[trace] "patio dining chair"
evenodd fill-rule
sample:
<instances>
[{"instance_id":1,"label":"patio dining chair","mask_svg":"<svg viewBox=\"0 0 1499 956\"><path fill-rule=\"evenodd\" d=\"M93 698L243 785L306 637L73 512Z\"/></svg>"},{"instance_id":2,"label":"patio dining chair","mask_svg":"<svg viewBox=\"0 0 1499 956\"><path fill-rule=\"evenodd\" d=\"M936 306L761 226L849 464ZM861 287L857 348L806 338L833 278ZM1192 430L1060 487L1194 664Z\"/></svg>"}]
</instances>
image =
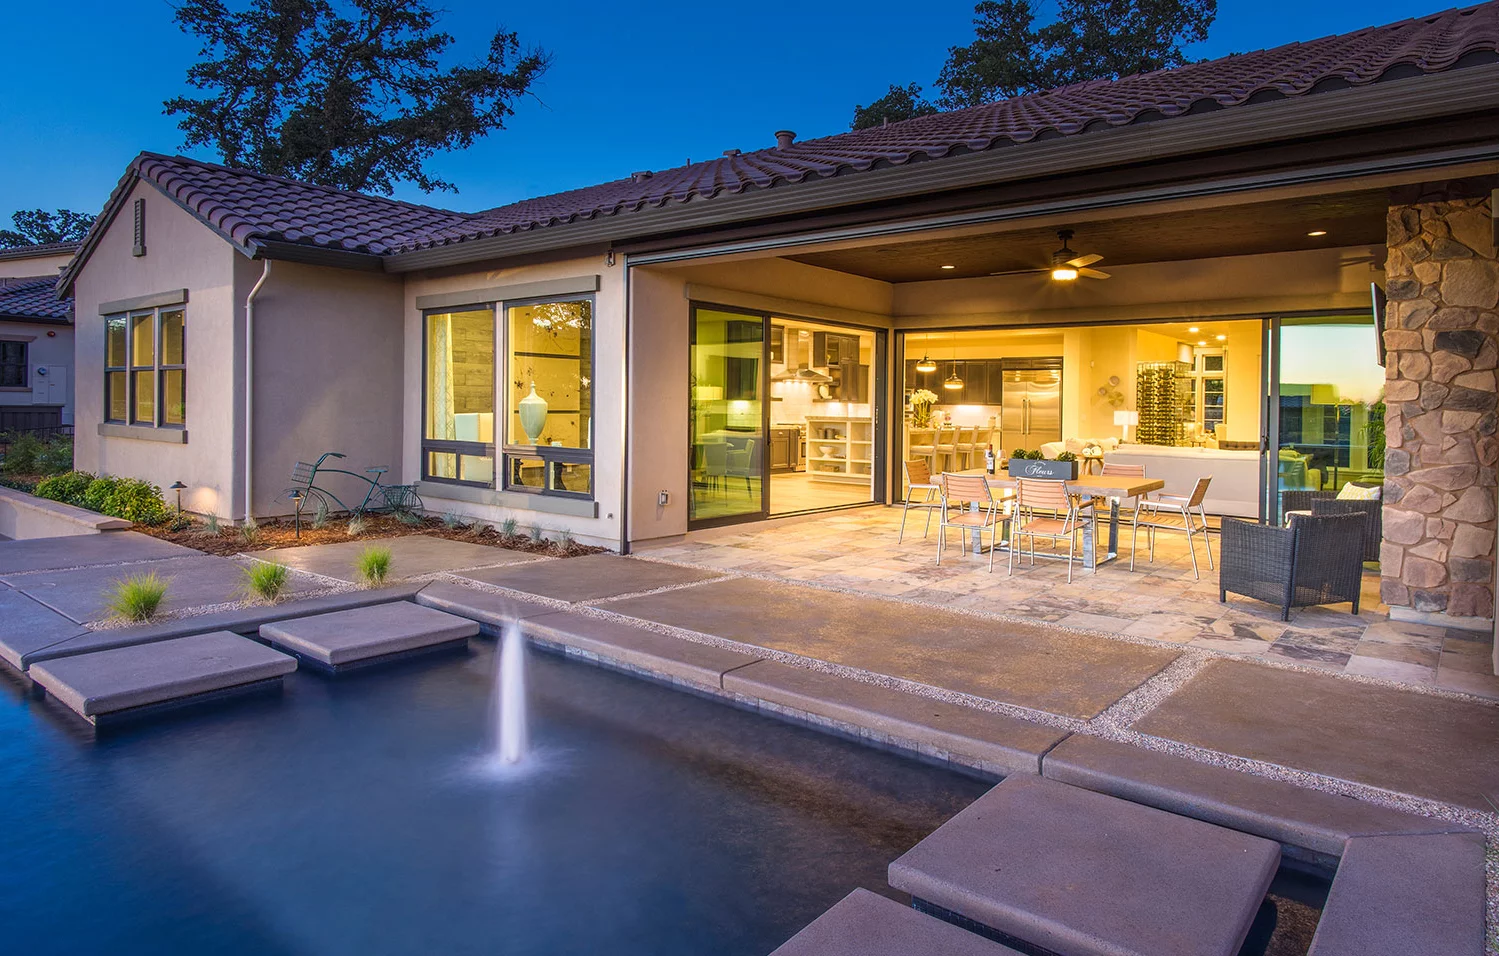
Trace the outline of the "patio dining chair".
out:
<instances>
[{"instance_id":1,"label":"patio dining chair","mask_svg":"<svg viewBox=\"0 0 1499 956\"><path fill-rule=\"evenodd\" d=\"M1074 560L1083 556L1078 547L1077 535L1084 520L1091 520L1095 512L1091 499L1083 501L1070 492L1065 481L1017 478L1016 508L1011 533L1009 574L1013 575L1015 554L1021 549L1020 538L1029 536L1031 565L1035 565L1037 537L1049 539L1054 552L1062 539L1067 541L1068 583L1072 581Z\"/></svg>"},{"instance_id":2,"label":"patio dining chair","mask_svg":"<svg viewBox=\"0 0 1499 956\"><path fill-rule=\"evenodd\" d=\"M1208 531L1207 518L1203 503L1212 478L1207 476L1198 479L1191 494L1187 496L1159 493L1156 498L1139 501L1132 526L1130 570L1134 570L1137 551L1138 530L1147 529L1150 563L1154 562L1156 533L1161 530L1185 533L1189 549L1195 579L1200 580L1200 573L1195 550L1195 538L1199 533L1204 540L1210 569L1215 567Z\"/></svg>"},{"instance_id":3,"label":"patio dining chair","mask_svg":"<svg viewBox=\"0 0 1499 956\"><path fill-rule=\"evenodd\" d=\"M1137 477L1142 478L1147 477L1146 466L1118 463L1105 460L1102 465L1101 476ZM1132 516L1138 513L1140 500L1148 498L1148 493L1144 495L1137 495L1130 498Z\"/></svg>"},{"instance_id":4,"label":"patio dining chair","mask_svg":"<svg viewBox=\"0 0 1499 956\"><path fill-rule=\"evenodd\" d=\"M993 570L994 553L997 548L1000 526L1004 519L1002 501L994 496L984 476L975 476L946 473L941 476L942 506L940 514L937 562L939 567L945 540L946 530L950 527L959 528L961 546L967 551L967 534L977 535L976 544L982 548L983 532L987 529L990 534L989 571Z\"/></svg>"},{"instance_id":5,"label":"patio dining chair","mask_svg":"<svg viewBox=\"0 0 1499 956\"><path fill-rule=\"evenodd\" d=\"M941 481L933 481L927 461L924 457L906 460L904 465L907 489L904 499L898 544L902 542L907 514L913 508L926 511L926 522L923 535L925 539L929 534L932 511L939 511L945 507L943 499Z\"/></svg>"}]
</instances>

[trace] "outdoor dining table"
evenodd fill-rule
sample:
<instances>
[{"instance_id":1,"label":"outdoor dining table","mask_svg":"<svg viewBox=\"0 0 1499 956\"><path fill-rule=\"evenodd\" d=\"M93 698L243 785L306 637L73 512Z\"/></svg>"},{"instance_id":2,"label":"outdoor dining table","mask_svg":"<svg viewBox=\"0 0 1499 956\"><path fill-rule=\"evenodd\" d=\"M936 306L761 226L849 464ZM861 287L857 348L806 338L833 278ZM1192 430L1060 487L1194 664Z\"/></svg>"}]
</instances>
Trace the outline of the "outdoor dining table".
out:
<instances>
[{"instance_id":1,"label":"outdoor dining table","mask_svg":"<svg viewBox=\"0 0 1499 956\"><path fill-rule=\"evenodd\" d=\"M1108 563L1118 558L1120 500L1143 495L1164 489L1165 481L1141 476L1080 474L1077 478L1066 482L1069 492L1088 497L1106 498L1109 502L1109 521L1108 544L1104 557L1100 560L1096 553L1096 519L1083 522L1083 567L1090 570L1102 563ZM1017 488L1017 479L1007 474L988 474L981 468L956 473L961 475L984 476L992 492L1000 492ZM977 535L973 535L975 554L981 550Z\"/></svg>"}]
</instances>

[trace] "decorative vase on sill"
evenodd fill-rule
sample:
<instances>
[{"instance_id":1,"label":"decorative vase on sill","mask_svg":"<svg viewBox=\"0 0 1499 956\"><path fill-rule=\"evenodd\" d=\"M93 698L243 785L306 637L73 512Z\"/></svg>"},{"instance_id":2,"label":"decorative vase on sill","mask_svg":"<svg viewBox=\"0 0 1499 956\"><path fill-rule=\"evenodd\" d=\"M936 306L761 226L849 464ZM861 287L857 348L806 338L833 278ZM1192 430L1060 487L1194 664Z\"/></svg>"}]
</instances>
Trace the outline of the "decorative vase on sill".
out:
<instances>
[{"instance_id":1,"label":"decorative vase on sill","mask_svg":"<svg viewBox=\"0 0 1499 956\"><path fill-rule=\"evenodd\" d=\"M521 425L531 445L535 445L546 426L548 403L537 394L534 381L529 395L518 402L517 409Z\"/></svg>"}]
</instances>

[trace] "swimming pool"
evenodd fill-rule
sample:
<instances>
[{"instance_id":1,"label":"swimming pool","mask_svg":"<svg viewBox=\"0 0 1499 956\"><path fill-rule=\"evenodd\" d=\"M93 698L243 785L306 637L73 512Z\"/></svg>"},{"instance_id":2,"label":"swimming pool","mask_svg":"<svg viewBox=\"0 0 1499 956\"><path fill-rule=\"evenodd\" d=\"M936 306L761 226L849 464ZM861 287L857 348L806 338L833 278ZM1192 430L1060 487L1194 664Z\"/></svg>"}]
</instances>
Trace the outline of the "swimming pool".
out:
<instances>
[{"instance_id":1,"label":"swimming pool","mask_svg":"<svg viewBox=\"0 0 1499 956\"><path fill-rule=\"evenodd\" d=\"M885 865L987 789L985 782L551 654L531 652L531 728L538 763L519 775L495 774L484 757L493 647L478 644L468 657L436 658L329 680L302 673L288 677L284 694L124 728L94 740L10 681L0 687L0 816L8 830L0 848L0 916L7 950L42 953L391 954L766 954L857 885L888 893Z\"/></svg>"}]
</instances>

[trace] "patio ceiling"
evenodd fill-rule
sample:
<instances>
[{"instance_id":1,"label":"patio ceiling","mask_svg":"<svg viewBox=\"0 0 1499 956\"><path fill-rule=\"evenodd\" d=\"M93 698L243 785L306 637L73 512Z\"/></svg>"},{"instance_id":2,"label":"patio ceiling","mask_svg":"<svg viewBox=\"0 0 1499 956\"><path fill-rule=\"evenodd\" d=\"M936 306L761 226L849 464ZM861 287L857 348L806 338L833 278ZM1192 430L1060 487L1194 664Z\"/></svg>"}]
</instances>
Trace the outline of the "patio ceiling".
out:
<instances>
[{"instance_id":1,"label":"patio ceiling","mask_svg":"<svg viewBox=\"0 0 1499 956\"><path fill-rule=\"evenodd\" d=\"M1110 266L1385 243L1387 196L1383 189L1155 215L1065 223L1077 233L1069 245L1080 254L1097 253L1105 258L1094 267L1107 271ZM988 276L992 273L1046 267L1059 244L1054 225L1012 231L954 237L919 239L788 256L803 263L893 283ZM1307 236L1312 230L1326 231L1322 237Z\"/></svg>"}]
</instances>

